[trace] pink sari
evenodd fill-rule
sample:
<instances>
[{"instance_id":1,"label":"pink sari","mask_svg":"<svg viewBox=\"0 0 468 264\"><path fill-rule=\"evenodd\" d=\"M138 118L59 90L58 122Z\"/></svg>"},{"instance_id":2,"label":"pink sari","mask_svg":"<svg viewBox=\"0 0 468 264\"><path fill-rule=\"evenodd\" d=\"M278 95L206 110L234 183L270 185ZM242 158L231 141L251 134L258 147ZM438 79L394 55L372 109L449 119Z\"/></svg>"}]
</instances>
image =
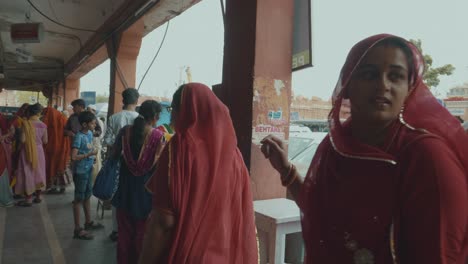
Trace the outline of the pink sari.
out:
<instances>
[{"instance_id":1,"label":"pink sari","mask_svg":"<svg viewBox=\"0 0 468 264\"><path fill-rule=\"evenodd\" d=\"M130 127L127 127L126 136L122 137L123 155L127 166L134 176L142 176L150 171L154 166L159 156L154 154L159 153L158 149L161 149L165 144L161 144L164 134L161 130L157 129L152 129L152 130L147 137L142 147L138 160L135 160L133 157L130 144L131 131Z\"/></svg>"}]
</instances>

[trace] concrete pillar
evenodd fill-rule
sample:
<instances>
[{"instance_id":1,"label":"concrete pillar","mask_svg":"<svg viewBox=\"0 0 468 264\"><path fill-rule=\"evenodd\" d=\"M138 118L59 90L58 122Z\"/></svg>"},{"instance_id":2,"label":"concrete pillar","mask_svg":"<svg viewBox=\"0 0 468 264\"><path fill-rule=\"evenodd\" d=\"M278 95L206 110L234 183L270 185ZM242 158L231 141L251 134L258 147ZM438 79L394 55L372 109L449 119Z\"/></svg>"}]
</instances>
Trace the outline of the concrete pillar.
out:
<instances>
[{"instance_id":1,"label":"concrete pillar","mask_svg":"<svg viewBox=\"0 0 468 264\"><path fill-rule=\"evenodd\" d=\"M143 36L144 26L143 20L141 18L119 36L113 36L107 43L107 48L111 62L110 70L111 74L110 83L110 90L108 115L111 115L122 110L122 93L126 88L131 87L136 88L136 63L140 48Z\"/></svg>"},{"instance_id":2,"label":"concrete pillar","mask_svg":"<svg viewBox=\"0 0 468 264\"><path fill-rule=\"evenodd\" d=\"M63 108L63 110L66 110L67 106L67 105L65 101L65 82L64 80L60 82L59 82L56 89L57 100L57 104L58 106Z\"/></svg>"},{"instance_id":3,"label":"concrete pillar","mask_svg":"<svg viewBox=\"0 0 468 264\"><path fill-rule=\"evenodd\" d=\"M274 0L227 0L226 7L226 19L223 82L219 93L222 99L230 109L238 139L238 143L251 174L253 191L255 200L286 197L286 189L281 186L279 176L260 152L259 141L268 134L272 134L288 140L289 126L289 110L291 98L291 74L294 1Z\"/></svg>"},{"instance_id":4,"label":"concrete pillar","mask_svg":"<svg viewBox=\"0 0 468 264\"><path fill-rule=\"evenodd\" d=\"M64 108L65 110L68 105L70 105L73 100L80 98L80 93L79 95L80 89L80 79L72 79L68 78L66 79L65 80L64 89L62 89L64 92Z\"/></svg>"}]
</instances>

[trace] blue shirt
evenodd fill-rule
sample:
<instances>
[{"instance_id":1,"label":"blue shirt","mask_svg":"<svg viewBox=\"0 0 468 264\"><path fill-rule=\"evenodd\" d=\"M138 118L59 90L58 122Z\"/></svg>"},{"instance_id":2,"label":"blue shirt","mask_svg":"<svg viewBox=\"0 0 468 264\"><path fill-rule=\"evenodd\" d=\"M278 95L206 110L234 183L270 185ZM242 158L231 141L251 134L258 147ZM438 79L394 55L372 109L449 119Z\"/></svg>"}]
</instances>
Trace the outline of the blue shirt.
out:
<instances>
[{"instance_id":1,"label":"blue shirt","mask_svg":"<svg viewBox=\"0 0 468 264\"><path fill-rule=\"evenodd\" d=\"M93 145L93 135L91 131L84 133L80 131L75 136L73 141L72 148L78 149L78 155L83 155L88 153L92 151ZM81 160L75 161L73 168L73 172L79 174L85 174L91 172L94 161L94 156L90 156Z\"/></svg>"}]
</instances>

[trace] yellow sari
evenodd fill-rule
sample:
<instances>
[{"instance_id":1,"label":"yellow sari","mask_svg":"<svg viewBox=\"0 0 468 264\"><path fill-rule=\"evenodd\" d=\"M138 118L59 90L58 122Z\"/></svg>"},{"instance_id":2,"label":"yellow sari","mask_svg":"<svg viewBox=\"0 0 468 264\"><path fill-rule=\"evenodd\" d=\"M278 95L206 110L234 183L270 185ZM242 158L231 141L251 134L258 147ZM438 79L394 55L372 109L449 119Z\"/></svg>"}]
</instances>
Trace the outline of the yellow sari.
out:
<instances>
[{"instance_id":1,"label":"yellow sari","mask_svg":"<svg viewBox=\"0 0 468 264\"><path fill-rule=\"evenodd\" d=\"M29 163L31 163L31 168L36 169L38 165L38 161L36 143L36 136L35 129L31 121L23 119L22 126L23 131L25 138L24 146L25 150L26 158Z\"/></svg>"}]
</instances>

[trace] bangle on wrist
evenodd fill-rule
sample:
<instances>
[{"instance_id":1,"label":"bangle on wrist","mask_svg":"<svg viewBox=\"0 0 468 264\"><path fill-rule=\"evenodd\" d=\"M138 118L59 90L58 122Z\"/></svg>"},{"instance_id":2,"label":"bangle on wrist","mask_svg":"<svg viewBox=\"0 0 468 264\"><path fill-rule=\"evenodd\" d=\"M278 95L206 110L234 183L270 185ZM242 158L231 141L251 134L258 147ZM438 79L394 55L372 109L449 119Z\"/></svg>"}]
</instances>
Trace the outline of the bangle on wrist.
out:
<instances>
[{"instance_id":1,"label":"bangle on wrist","mask_svg":"<svg viewBox=\"0 0 468 264\"><path fill-rule=\"evenodd\" d=\"M295 167L292 163L290 166L290 168L286 178L285 179L281 181L283 186L287 187L294 183L297 178L297 175Z\"/></svg>"},{"instance_id":2,"label":"bangle on wrist","mask_svg":"<svg viewBox=\"0 0 468 264\"><path fill-rule=\"evenodd\" d=\"M288 165L286 173L285 174L283 170L283 173L280 173L281 182L282 181L284 181L284 179L288 178L289 175L292 169L292 163L288 163L290 164Z\"/></svg>"}]
</instances>

